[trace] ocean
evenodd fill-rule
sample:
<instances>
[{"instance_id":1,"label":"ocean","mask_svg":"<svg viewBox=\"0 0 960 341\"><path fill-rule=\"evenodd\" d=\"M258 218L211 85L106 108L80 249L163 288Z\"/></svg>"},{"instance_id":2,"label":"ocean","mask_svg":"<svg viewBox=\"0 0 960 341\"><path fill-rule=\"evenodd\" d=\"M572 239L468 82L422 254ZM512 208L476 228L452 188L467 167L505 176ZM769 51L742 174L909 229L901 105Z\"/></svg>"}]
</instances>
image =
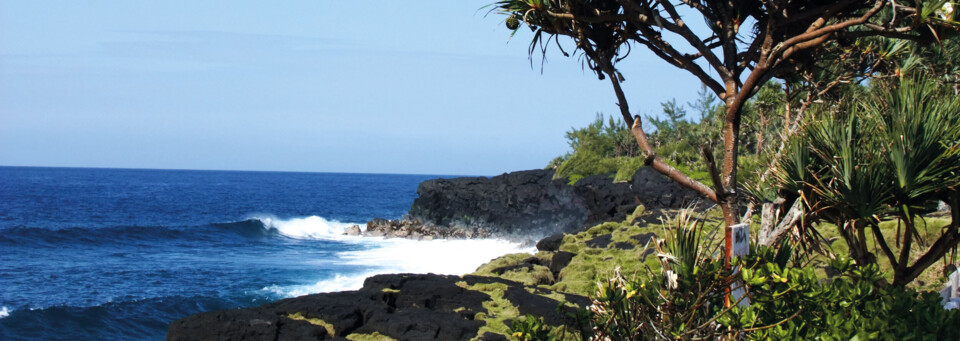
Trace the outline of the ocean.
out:
<instances>
[{"instance_id":1,"label":"ocean","mask_svg":"<svg viewBox=\"0 0 960 341\"><path fill-rule=\"evenodd\" d=\"M314 293L358 289L367 276L382 273L416 273L463 274L504 253L528 251L514 243L496 240L447 240L421 241L343 236L345 228L376 218L399 218L411 207L419 182L442 176L367 174L68 168L0 167L0 340L162 340L171 321L199 312L259 305L274 300Z\"/></svg>"}]
</instances>

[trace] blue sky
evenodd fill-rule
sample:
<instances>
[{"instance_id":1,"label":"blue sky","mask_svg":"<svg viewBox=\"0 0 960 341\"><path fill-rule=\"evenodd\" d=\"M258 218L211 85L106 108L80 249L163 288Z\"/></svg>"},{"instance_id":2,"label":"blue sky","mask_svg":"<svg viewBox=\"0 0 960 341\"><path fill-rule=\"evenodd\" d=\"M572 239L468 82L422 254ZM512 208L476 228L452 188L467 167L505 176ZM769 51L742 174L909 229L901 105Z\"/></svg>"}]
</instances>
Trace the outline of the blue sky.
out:
<instances>
[{"instance_id":1,"label":"blue sky","mask_svg":"<svg viewBox=\"0 0 960 341\"><path fill-rule=\"evenodd\" d=\"M568 150L563 132L590 122L597 112L618 113L610 84L583 70L579 59L550 54L541 74L538 57L531 68L526 52L530 31L522 31L511 41L499 15L485 16L484 1L134 1L0 1L0 165L347 172L493 175L510 171L543 167L550 159ZM622 66L633 111L644 114L658 113L661 102L674 97L681 103L693 100L699 85L696 79L637 49Z\"/></svg>"}]
</instances>

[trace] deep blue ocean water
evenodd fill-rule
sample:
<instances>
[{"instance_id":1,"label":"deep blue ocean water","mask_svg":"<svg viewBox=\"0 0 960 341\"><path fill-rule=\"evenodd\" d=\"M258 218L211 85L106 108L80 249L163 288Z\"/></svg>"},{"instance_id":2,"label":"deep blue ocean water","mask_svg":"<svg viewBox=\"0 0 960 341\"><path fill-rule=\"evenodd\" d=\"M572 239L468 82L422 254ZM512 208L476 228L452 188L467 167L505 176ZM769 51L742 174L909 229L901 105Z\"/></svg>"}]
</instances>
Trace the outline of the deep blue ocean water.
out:
<instances>
[{"instance_id":1,"label":"deep blue ocean water","mask_svg":"<svg viewBox=\"0 0 960 341\"><path fill-rule=\"evenodd\" d=\"M390 265L376 263L378 242L340 236L344 227L376 217L399 218L410 208L419 182L439 176L213 171L0 167L0 340L66 339L70 340L163 339L170 321L198 312L256 305L288 296L355 287L364 273L391 271ZM422 261L418 269L432 269ZM392 253L381 250L385 259Z\"/></svg>"}]
</instances>

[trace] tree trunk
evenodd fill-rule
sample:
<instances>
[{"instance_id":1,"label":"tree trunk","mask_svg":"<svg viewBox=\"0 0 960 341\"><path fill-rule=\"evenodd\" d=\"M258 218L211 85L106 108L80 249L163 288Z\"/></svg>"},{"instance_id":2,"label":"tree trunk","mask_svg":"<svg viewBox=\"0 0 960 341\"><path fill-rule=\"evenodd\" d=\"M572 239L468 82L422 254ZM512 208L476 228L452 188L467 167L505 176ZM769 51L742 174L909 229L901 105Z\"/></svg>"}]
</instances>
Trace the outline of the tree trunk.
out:
<instances>
[{"instance_id":1,"label":"tree trunk","mask_svg":"<svg viewBox=\"0 0 960 341\"><path fill-rule=\"evenodd\" d=\"M759 244L770 246L774 245L799 221L803 214L802 199L797 198L781 220L777 227L768 233L761 232L759 239Z\"/></svg>"},{"instance_id":2,"label":"tree trunk","mask_svg":"<svg viewBox=\"0 0 960 341\"><path fill-rule=\"evenodd\" d=\"M918 277L922 272L944 256L951 250L955 250L960 242L960 191L954 191L949 194L949 198L951 209L951 223L947 229L929 249L926 253L919 258L912 266L908 266L903 262L895 269L893 286L904 286L908 284Z\"/></svg>"}]
</instances>

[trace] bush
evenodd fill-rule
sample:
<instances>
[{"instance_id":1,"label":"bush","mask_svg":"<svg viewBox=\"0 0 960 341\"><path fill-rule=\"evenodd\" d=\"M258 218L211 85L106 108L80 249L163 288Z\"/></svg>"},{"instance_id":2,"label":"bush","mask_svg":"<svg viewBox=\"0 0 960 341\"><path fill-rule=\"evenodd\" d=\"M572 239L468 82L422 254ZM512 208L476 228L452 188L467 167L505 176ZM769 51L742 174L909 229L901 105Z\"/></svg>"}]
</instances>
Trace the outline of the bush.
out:
<instances>
[{"instance_id":1,"label":"bush","mask_svg":"<svg viewBox=\"0 0 960 341\"><path fill-rule=\"evenodd\" d=\"M919 339L940 340L960 340L960 330L955 329L960 323L960 312L942 309L939 294L931 292L919 293L912 289L882 285L883 274L876 265L855 267L849 258L840 258L830 262L829 267L840 274L825 282L816 276L814 267L795 268L781 267L774 263L752 254L741 266L750 266L747 261L763 265L744 270L742 277L750 291L753 302L748 306L734 308L717 320L721 325L737 330L744 339L808 340L813 339L836 340L872 340L876 339L893 340Z\"/></svg>"},{"instance_id":2,"label":"bush","mask_svg":"<svg viewBox=\"0 0 960 341\"><path fill-rule=\"evenodd\" d=\"M556 178L567 178L571 184L584 177L595 175L604 175L617 174L617 180L630 179L637 169L642 166L637 157L641 154L630 130L622 121L616 120L612 117L606 118L603 114L598 114L592 123L583 128L573 129L565 134L572 151L551 161L547 168L556 168ZM620 173L629 174L621 177Z\"/></svg>"},{"instance_id":3,"label":"bush","mask_svg":"<svg viewBox=\"0 0 960 341\"><path fill-rule=\"evenodd\" d=\"M938 294L931 292L919 293L912 289L882 285L883 274L876 265L856 267L851 259L843 258L830 262L829 267L839 275L827 280L819 279L814 266L790 267L790 248L772 249L761 247L735 265L742 269L739 276L730 277L723 269L719 259L705 258L689 272L677 271L678 276L667 275L642 279L628 280L619 275L601 284L592 308L595 338L645 340L690 339L714 339L730 336L736 339L763 340L852 340L901 340L910 339L953 340L960 339L960 310L943 310ZM748 290L749 305L723 308L724 288L731 283L730 278L738 278ZM672 259L673 255L665 255L661 257Z\"/></svg>"}]
</instances>

